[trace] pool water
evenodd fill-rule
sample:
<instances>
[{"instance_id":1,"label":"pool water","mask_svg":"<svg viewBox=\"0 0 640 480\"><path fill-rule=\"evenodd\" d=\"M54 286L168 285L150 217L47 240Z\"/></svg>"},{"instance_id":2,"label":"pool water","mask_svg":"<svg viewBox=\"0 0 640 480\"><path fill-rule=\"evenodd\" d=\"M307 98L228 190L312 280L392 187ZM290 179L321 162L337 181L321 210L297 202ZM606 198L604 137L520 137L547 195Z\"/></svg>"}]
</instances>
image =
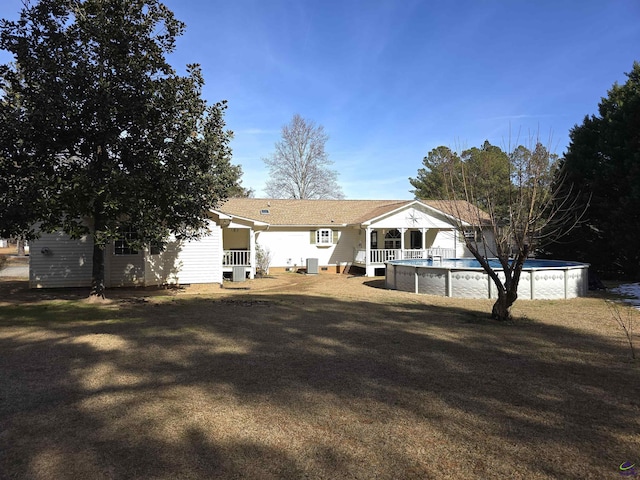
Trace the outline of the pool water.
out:
<instances>
[{"instance_id":1,"label":"pool water","mask_svg":"<svg viewBox=\"0 0 640 480\"><path fill-rule=\"evenodd\" d=\"M388 262L395 265L405 265L431 267L460 268L467 269L483 269L478 260L474 258L461 258L457 259L444 259L440 260L424 259L401 260ZM554 260L536 259L527 259L524 264L523 269L550 268L563 268L584 265L576 262ZM502 269L502 266L497 259L489 259L489 264L492 269Z\"/></svg>"}]
</instances>

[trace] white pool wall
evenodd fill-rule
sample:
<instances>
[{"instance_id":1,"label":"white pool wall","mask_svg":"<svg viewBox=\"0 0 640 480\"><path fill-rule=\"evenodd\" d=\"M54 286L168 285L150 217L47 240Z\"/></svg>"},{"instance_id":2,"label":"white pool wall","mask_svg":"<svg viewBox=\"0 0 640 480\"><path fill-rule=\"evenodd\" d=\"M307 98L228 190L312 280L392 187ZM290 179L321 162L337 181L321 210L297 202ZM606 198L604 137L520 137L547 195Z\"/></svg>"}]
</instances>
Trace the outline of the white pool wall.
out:
<instances>
[{"instance_id":1,"label":"white pool wall","mask_svg":"<svg viewBox=\"0 0 640 480\"><path fill-rule=\"evenodd\" d=\"M489 275L483 270L477 269L455 268L386 263L386 288L417 293L463 298L497 298L497 290ZM588 264L573 264L569 266L554 267L528 268L523 269L518 287L518 298L523 299L564 299L585 296L588 290ZM498 275L504 282L504 271L498 270Z\"/></svg>"}]
</instances>

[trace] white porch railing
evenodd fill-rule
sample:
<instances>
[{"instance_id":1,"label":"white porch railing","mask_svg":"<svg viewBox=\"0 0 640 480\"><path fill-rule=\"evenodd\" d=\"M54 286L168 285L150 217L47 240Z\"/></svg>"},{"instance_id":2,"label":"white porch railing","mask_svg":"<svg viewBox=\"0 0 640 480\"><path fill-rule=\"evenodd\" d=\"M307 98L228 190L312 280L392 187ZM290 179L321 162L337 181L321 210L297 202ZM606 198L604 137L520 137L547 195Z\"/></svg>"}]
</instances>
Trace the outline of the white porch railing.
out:
<instances>
[{"instance_id":1,"label":"white porch railing","mask_svg":"<svg viewBox=\"0 0 640 480\"><path fill-rule=\"evenodd\" d=\"M427 249L411 249L407 250L397 249L372 249L370 252L370 264L382 264L388 261L394 260L411 259L428 259L432 257L449 258L455 258L455 250L448 248L431 248ZM356 263L365 263L366 255L365 250L357 250L355 257Z\"/></svg>"},{"instance_id":2,"label":"white porch railing","mask_svg":"<svg viewBox=\"0 0 640 480\"><path fill-rule=\"evenodd\" d=\"M223 266L250 266L250 250L224 250L223 255Z\"/></svg>"}]
</instances>

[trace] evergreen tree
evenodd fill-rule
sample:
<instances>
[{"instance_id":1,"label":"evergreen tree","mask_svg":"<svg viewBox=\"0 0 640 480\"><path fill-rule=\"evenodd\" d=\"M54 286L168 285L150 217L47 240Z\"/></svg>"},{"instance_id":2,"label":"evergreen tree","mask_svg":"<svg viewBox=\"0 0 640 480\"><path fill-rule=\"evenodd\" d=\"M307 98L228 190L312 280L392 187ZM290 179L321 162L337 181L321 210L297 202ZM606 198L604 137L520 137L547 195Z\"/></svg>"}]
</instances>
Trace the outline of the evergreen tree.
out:
<instances>
[{"instance_id":1,"label":"evergreen tree","mask_svg":"<svg viewBox=\"0 0 640 480\"><path fill-rule=\"evenodd\" d=\"M510 168L510 157L499 147L492 145L486 140L481 148L473 147L461 153L461 159L465 166L466 177L465 181L467 188L473 188L474 192L470 192L470 196L476 200L477 206L493 214L498 218L503 218L508 214L509 194L511 189Z\"/></svg>"},{"instance_id":2,"label":"evergreen tree","mask_svg":"<svg viewBox=\"0 0 640 480\"><path fill-rule=\"evenodd\" d=\"M446 197L445 173L446 169L456 165L460 162L459 156L449 148L445 146L439 146L430 151L427 156L423 158L423 164L424 168L419 169L416 178L409 178L409 182L415 188L411 191L417 199L442 199Z\"/></svg>"},{"instance_id":3,"label":"evergreen tree","mask_svg":"<svg viewBox=\"0 0 640 480\"><path fill-rule=\"evenodd\" d=\"M570 260L578 260L591 263L593 268L602 274L617 276L622 275L636 280L640 279L640 251L638 244L640 233L640 64L636 61L624 85L614 84L599 104L598 115L585 116L582 125L576 125L570 132L570 144L563 161L564 184L580 195L582 204L589 204L585 220L580 227L570 232L561 244L550 245L547 250L549 255Z\"/></svg>"}]
</instances>

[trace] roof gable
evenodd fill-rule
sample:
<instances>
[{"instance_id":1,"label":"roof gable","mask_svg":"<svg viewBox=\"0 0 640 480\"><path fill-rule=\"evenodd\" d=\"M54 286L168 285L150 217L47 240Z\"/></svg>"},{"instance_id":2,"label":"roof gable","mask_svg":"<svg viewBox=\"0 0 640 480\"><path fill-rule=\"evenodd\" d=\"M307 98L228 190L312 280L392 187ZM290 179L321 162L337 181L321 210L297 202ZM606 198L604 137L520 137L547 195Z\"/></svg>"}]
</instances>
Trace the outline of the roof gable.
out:
<instances>
[{"instance_id":1,"label":"roof gable","mask_svg":"<svg viewBox=\"0 0 640 480\"><path fill-rule=\"evenodd\" d=\"M417 201L407 205L371 219L363 224L375 228L428 228L445 229L456 228L460 222L455 218L441 211Z\"/></svg>"}]
</instances>

